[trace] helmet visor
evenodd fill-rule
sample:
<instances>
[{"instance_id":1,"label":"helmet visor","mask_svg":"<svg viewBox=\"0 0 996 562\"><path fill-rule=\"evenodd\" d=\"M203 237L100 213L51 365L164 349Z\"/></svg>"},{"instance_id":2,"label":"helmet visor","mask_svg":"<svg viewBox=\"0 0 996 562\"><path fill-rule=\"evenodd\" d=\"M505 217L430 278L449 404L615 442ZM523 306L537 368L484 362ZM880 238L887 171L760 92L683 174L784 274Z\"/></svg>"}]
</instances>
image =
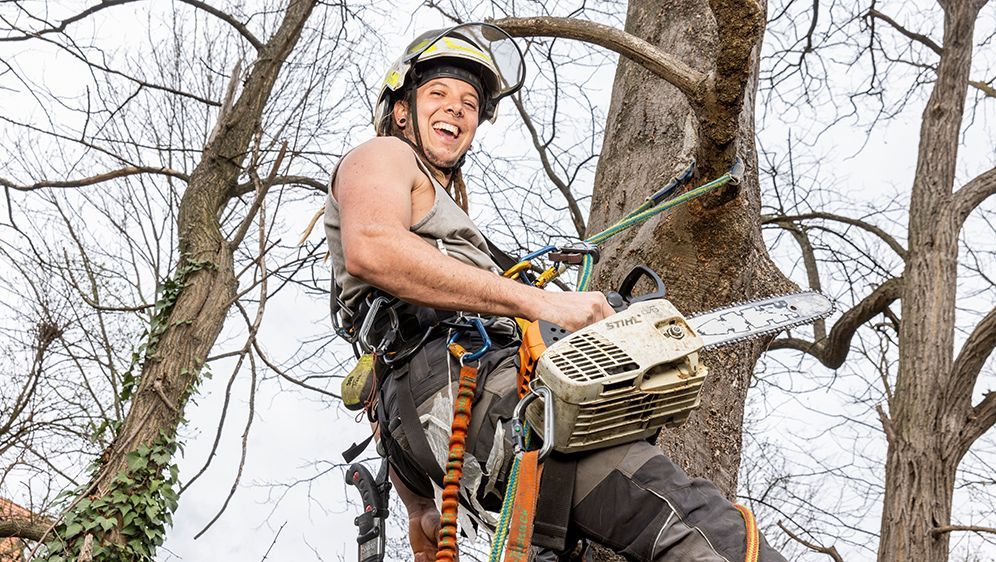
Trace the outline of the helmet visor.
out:
<instances>
[{"instance_id":1,"label":"helmet visor","mask_svg":"<svg viewBox=\"0 0 996 562\"><path fill-rule=\"evenodd\" d=\"M427 58L432 56L432 52L438 43L447 37L457 38L468 42L480 49L479 53L467 52L467 58L479 59L480 63L496 72L498 80L495 91L491 92L492 100L496 101L513 93L522 87L525 77L525 63L519 47L508 33L494 25L483 23L466 23L443 30L434 35L412 45L406 53L403 60L404 64L413 65L425 54Z\"/></svg>"}]
</instances>

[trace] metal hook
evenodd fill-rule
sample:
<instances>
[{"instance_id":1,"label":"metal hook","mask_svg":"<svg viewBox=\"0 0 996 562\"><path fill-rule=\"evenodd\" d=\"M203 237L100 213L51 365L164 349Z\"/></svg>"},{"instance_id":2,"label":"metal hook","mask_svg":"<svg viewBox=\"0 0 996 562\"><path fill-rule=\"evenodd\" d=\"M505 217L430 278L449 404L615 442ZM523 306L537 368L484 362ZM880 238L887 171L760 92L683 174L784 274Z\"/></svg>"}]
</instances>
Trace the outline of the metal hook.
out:
<instances>
[{"instance_id":1,"label":"metal hook","mask_svg":"<svg viewBox=\"0 0 996 562\"><path fill-rule=\"evenodd\" d=\"M538 458L541 462L552 451L555 440L554 405L552 393L548 387L537 387L530 390L517 404L514 410L512 420L513 431L516 439L516 452L526 451L525 443L524 416L528 405L538 398L542 397L544 404L544 422L543 443Z\"/></svg>"}]
</instances>

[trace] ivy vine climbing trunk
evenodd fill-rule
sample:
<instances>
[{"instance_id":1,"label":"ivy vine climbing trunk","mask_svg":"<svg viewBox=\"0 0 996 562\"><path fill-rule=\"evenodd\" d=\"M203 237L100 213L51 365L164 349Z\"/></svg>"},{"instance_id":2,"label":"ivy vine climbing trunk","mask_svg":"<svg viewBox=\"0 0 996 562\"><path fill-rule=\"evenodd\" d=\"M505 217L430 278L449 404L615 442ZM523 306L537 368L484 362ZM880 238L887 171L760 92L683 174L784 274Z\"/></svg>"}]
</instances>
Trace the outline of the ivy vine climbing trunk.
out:
<instances>
[{"instance_id":1,"label":"ivy vine climbing trunk","mask_svg":"<svg viewBox=\"0 0 996 562\"><path fill-rule=\"evenodd\" d=\"M697 168L694 184L722 175L738 158L747 169L740 185L672 212L606 244L596 274L602 289L617 283L631 267L642 262L660 272L668 288L669 299L687 313L786 290L790 285L769 259L759 228L760 200L754 140L754 110L759 44L763 33L765 6L752 1L714 0L630 0L625 31L651 43L707 77L693 89L682 90L653 76L643 67L621 58L616 74L595 184L589 227L593 233L613 222L694 160ZM740 458L744 401L755 363L763 350L764 341L708 353L704 358L711 372L704 388L702 406L680 429L662 432L661 443L670 456L692 474L711 479L729 498L734 495Z\"/></svg>"},{"instance_id":2,"label":"ivy vine climbing trunk","mask_svg":"<svg viewBox=\"0 0 996 562\"><path fill-rule=\"evenodd\" d=\"M260 48L237 97L221 109L216 126L181 198L178 215L180 262L173 278L165 286L136 368L140 369L131 395L131 407L108 450L101 457L94 478L50 535L46 550L48 559L151 560L156 547L161 543L175 505L175 470L172 466L176 432L186 404L198 380L201 369L220 332L236 296L237 283L233 266L233 242L224 237L218 215L235 191L252 138L259 132L263 112L284 62L293 49L317 1L313 0L291 0L277 32Z\"/></svg>"}]
</instances>

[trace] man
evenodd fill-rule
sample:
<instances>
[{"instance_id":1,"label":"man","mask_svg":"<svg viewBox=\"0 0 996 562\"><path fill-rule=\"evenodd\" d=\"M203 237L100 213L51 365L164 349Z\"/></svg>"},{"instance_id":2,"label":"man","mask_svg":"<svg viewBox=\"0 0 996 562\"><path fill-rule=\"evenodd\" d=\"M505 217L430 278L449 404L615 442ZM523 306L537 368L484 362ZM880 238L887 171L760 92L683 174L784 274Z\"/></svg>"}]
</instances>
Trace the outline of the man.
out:
<instances>
[{"instance_id":1,"label":"man","mask_svg":"<svg viewBox=\"0 0 996 562\"><path fill-rule=\"evenodd\" d=\"M496 319L489 328L496 347L482 358L466 450L468 470L462 482L473 504L493 509L500 503L512 454L505 427L516 399L514 382L517 336L512 318L543 319L573 331L614 313L601 292L548 292L501 277L483 238L466 213L466 193L460 168L480 123L495 116L497 102L522 86L525 66L517 46L505 32L486 24L464 24L451 29L428 32L415 40L389 72L376 106L375 125L379 136L351 150L333 172L325 222L334 269L337 297L347 322L359 327L370 292L378 290L408 303L398 308L403 324L420 324L459 311ZM655 447L643 441L572 456L561 465L570 467L572 486L562 498L571 515L567 532L572 540L585 535L635 560L711 560L732 562L745 559L745 524L739 512L706 480L690 480ZM379 432L392 467L392 478L409 512L409 535L416 561L434 560L437 520L430 477L439 474L440 441L446 443L448 395L459 367L446 351L446 337L431 339L403 365L377 365ZM762 542L762 560L784 560Z\"/></svg>"}]
</instances>

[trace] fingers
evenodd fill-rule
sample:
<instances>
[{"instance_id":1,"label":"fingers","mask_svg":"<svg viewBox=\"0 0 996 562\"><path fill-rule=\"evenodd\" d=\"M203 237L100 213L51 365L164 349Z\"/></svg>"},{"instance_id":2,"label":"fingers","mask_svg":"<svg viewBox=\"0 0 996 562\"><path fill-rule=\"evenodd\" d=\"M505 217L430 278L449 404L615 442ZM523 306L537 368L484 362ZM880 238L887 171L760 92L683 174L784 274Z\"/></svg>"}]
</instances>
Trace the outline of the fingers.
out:
<instances>
[{"instance_id":1,"label":"fingers","mask_svg":"<svg viewBox=\"0 0 996 562\"><path fill-rule=\"evenodd\" d=\"M548 306L541 318L559 325L569 330L574 331L610 316L615 312L609 304L604 294L600 292L583 292L579 293L548 293Z\"/></svg>"}]
</instances>

